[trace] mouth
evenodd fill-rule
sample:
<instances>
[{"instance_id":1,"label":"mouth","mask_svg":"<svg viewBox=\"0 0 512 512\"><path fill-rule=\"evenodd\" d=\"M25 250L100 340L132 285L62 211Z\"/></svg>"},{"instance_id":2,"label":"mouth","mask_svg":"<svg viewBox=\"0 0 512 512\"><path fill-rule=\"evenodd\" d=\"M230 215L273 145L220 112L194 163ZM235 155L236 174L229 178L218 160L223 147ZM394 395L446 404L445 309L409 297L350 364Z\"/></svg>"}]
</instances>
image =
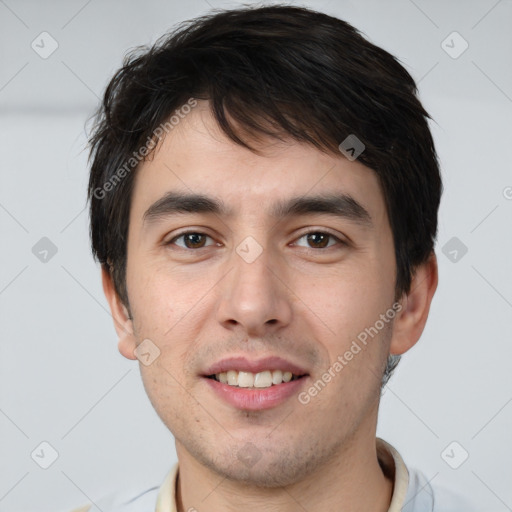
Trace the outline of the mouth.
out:
<instances>
[{"instance_id":1,"label":"mouth","mask_svg":"<svg viewBox=\"0 0 512 512\"><path fill-rule=\"evenodd\" d=\"M209 367L201 376L215 396L236 409L257 411L276 407L300 392L307 383L309 375L304 369L293 363L278 357L268 357L258 361L252 360L242 357L231 357L218 362Z\"/></svg>"}]
</instances>

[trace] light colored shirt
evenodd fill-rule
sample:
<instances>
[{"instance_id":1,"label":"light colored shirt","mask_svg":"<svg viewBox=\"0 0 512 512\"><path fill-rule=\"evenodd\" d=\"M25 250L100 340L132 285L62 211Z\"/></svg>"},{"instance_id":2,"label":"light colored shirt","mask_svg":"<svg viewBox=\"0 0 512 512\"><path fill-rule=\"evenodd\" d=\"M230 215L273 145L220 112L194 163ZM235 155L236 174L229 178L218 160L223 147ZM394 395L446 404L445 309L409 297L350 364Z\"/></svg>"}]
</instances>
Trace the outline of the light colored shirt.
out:
<instances>
[{"instance_id":1,"label":"light colored shirt","mask_svg":"<svg viewBox=\"0 0 512 512\"><path fill-rule=\"evenodd\" d=\"M396 449L384 440L376 438L378 460L385 474L394 481L393 494L388 512L474 512L473 508L460 496L443 487L431 485L423 473L417 469L406 466L401 456ZM100 500L94 505L89 505L70 512L177 512L176 495L176 483L179 463L175 463L159 486L155 486L142 492L134 492L130 495L112 494Z\"/></svg>"}]
</instances>

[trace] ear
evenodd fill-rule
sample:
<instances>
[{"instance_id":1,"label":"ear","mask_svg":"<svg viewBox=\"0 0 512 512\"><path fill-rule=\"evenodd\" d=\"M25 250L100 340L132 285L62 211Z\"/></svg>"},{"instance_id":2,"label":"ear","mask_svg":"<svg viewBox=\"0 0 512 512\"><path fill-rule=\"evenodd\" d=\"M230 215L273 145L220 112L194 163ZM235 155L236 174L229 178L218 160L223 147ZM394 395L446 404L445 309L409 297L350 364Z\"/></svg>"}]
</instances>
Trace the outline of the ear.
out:
<instances>
[{"instance_id":1,"label":"ear","mask_svg":"<svg viewBox=\"0 0 512 512\"><path fill-rule=\"evenodd\" d=\"M403 295L400 301L402 308L395 318L392 338L390 346L390 354L400 355L404 353L412 347L419 339L424 329L427 319L432 299L437 288L438 280L438 274L437 259L433 250L428 260L417 268L413 276L409 293Z\"/></svg>"},{"instance_id":2,"label":"ear","mask_svg":"<svg viewBox=\"0 0 512 512\"><path fill-rule=\"evenodd\" d=\"M115 289L112 277L106 266L102 265L102 280L103 290L110 307L115 329L119 338L118 347L119 352L125 357L133 360L137 359L134 353L136 346L136 338L133 332L133 324L127 309L121 301Z\"/></svg>"}]
</instances>

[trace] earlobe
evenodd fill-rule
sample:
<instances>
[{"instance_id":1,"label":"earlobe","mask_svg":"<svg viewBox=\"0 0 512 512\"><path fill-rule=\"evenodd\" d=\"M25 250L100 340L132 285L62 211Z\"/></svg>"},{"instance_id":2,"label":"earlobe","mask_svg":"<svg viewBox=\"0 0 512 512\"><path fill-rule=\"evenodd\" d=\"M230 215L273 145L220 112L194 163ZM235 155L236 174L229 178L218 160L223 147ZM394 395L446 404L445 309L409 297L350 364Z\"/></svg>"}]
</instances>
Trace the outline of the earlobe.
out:
<instances>
[{"instance_id":1,"label":"earlobe","mask_svg":"<svg viewBox=\"0 0 512 512\"><path fill-rule=\"evenodd\" d=\"M436 255L432 251L428 261L417 267L412 279L409 293L404 294L401 301L402 308L396 318L394 324L393 334L390 346L390 354L400 355L411 349L419 339L424 329L427 320L431 302L437 287L438 281L438 272Z\"/></svg>"},{"instance_id":2,"label":"earlobe","mask_svg":"<svg viewBox=\"0 0 512 512\"><path fill-rule=\"evenodd\" d=\"M112 317L114 322L114 326L119 339L118 346L119 352L125 357L133 360L137 359L134 353L136 346L136 338L133 331L133 324L126 306L122 303L116 291L111 274L105 266L102 266L102 280L103 290L110 307Z\"/></svg>"},{"instance_id":3,"label":"earlobe","mask_svg":"<svg viewBox=\"0 0 512 512\"><path fill-rule=\"evenodd\" d=\"M120 336L118 343L118 350L125 358L133 360L137 359L134 353L136 346L133 336Z\"/></svg>"}]
</instances>

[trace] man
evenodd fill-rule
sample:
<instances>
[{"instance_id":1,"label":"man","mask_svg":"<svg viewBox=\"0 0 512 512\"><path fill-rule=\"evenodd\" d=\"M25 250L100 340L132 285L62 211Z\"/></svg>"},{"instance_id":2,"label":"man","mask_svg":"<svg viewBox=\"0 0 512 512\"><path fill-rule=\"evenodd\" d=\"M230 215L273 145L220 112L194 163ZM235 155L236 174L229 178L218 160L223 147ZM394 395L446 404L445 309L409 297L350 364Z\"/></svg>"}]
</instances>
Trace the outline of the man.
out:
<instances>
[{"instance_id":1,"label":"man","mask_svg":"<svg viewBox=\"0 0 512 512\"><path fill-rule=\"evenodd\" d=\"M110 81L91 136L92 165L89 188L93 256L102 264L103 288L111 309L123 357L139 361L144 387L157 413L175 437L178 461L160 486L96 504L102 511L212 512L233 510L390 512L469 510L458 498L431 486L421 472L406 467L398 451L375 435L381 391L401 356L418 341L425 325L438 278L434 247L442 186L435 149L428 125L428 116L416 96L415 82L393 56L365 40L350 24L321 13L288 5L223 11L191 21L145 50L134 52Z\"/></svg>"}]
</instances>

